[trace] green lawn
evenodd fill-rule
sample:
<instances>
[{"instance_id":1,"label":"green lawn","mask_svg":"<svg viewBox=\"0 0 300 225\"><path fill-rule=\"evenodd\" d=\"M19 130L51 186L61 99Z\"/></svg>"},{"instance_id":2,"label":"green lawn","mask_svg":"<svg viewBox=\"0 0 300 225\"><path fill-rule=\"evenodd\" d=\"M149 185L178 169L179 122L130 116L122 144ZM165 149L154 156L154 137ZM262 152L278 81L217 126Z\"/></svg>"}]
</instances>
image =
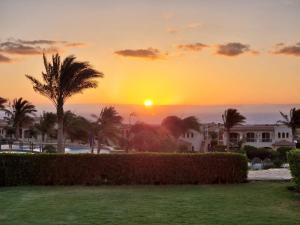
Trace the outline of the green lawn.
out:
<instances>
[{"instance_id":1,"label":"green lawn","mask_svg":"<svg viewBox=\"0 0 300 225\"><path fill-rule=\"evenodd\" d=\"M237 185L177 186L116 186L82 187L78 186L70 187L18 187L0 188L0 225L10 224L23 225L72 224L135 225L188 225L208 224L213 225L245 225L249 224L256 225L300 225L300 195L287 190L288 183L257 182Z\"/></svg>"}]
</instances>

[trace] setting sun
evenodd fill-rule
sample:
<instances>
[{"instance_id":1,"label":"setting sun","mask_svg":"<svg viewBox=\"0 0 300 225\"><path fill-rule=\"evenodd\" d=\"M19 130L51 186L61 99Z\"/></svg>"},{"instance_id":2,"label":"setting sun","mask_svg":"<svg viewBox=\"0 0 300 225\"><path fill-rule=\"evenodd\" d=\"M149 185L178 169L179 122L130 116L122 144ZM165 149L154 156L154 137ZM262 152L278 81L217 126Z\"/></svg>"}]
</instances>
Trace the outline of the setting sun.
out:
<instances>
[{"instance_id":1,"label":"setting sun","mask_svg":"<svg viewBox=\"0 0 300 225\"><path fill-rule=\"evenodd\" d=\"M146 107L150 107L153 106L153 101L150 99L146 99L144 102L144 106Z\"/></svg>"}]
</instances>

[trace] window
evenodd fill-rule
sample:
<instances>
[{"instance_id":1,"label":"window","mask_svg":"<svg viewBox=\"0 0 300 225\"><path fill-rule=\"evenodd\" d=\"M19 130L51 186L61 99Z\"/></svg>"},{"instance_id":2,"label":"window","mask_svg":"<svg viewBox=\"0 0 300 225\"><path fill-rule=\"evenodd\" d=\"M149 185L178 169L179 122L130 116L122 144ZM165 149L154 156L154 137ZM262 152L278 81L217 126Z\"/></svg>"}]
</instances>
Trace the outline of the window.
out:
<instances>
[{"instance_id":1,"label":"window","mask_svg":"<svg viewBox=\"0 0 300 225\"><path fill-rule=\"evenodd\" d=\"M186 137L189 138L189 133L188 134L187 132Z\"/></svg>"},{"instance_id":2,"label":"window","mask_svg":"<svg viewBox=\"0 0 300 225\"><path fill-rule=\"evenodd\" d=\"M246 141L249 142L255 142L255 133L247 133L246 136Z\"/></svg>"},{"instance_id":3,"label":"window","mask_svg":"<svg viewBox=\"0 0 300 225\"><path fill-rule=\"evenodd\" d=\"M286 133L286 138L289 138L289 133Z\"/></svg>"},{"instance_id":4,"label":"window","mask_svg":"<svg viewBox=\"0 0 300 225\"><path fill-rule=\"evenodd\" d=\"M270 133L265 132L263 133L262 134L262 142L271 142Z\"/></svg>"},{"instance_id":5,"label":"window","mask_svg":"<svg viewBox=\"0 0 300 225\"><path fill-rule=\"evenodd\" d=\"M193 147L192 145L191 150L194 151L194 146Z\"/></svg>"},{"instance_id":6,"label":"window","mask_svg":"<svg viewBox=\"0 0 300 225\"><path fill-rule=\"evenodd\" d=\"M278 138L281 138L281 134L282 133L278 132Z\"/></svg>"},{"instance_id":7,"label":"window","mask_svg":"<svg viewBox=\"0 0 300 225\"><path fill-rule=\"evenodd\" d=\"M195 137L194 136L194 133L191 133L191 138Z\"/></svg>"},{"instance_id":8,"label":"window","mask_svg":"<svg viewBox=\"0 0 300 225\"><path fill-rule=\"evenodd\" d=\"M285 133L282 133L282 138L285 138Z\"/></svg>"}]
</instances>

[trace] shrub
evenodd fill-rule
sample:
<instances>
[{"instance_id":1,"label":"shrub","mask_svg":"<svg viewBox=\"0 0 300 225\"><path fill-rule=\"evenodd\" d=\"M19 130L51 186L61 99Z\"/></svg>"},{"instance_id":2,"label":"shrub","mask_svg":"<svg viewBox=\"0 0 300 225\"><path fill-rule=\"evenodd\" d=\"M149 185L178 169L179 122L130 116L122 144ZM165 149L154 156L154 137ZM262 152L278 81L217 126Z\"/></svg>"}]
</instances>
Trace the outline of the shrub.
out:
<instances>
[{"instance_id":1,"label":"shrub","mask_svg":"<svg viewBox=\"0 0 300 225\"><path fill-rule=\"evenodd\" d=\"M279 156L278 156L283 162L287 162L287 153L293 149L290 147L279 147L277 150L277 151L279 154Z\"/></svg>"},{"instance_id":2,"label":"shrub","mask_svg":"<svg viewBox=\"0 0 300 225\"><path fill-rule=\"evenodd\" d=\"M259 158L262 160L263 160L267 158L273 158L273 155L275 151L271 149L263 148L256 148L251 146L251 149L250 146L245 149L244 147L244 149L248 158L251 160L254 158L258 157Z\"/></svg>"},{"instance_id":3,"label":"shrub","mask_svg":"<svg viewBox=\"0 0 300 225\"><path fill-rule=\"evenodd\" d=\"M224 145L215 145L217 146L213 146L213 152L226 152L226 146Z\"/></svg>"},{"instance_id":4,"label":"shrub","mask_svg":"<svg viewBox=\"0 0 300 225\"><path fill-rule=\"evenodd\" d=\"M139 153L137 154L126 154L104 155L80 154L75 155L67 154L0 154L0 186L23 185L93 185L110 184L114 185L127 184L201 184L228 183L235 183L244 182L247 177L247 161L245 156L238 154L232 153L178 154Z\"/></svg>"},{"instance_id":5,"label":"shrub","mask_svg":"<svg viewBox=\"0 0 300 225\"><path fill-rule=\"evenodd\" d=\"M45 145L43 148L43 152L48 153L56 153L57 151L56 152L56 147L52 145L48 144L49 145Z\"/></svg>"},{"instance_id":6,"label":"shrub","mask_svg":"<svg viewBox=\"0 0 300 225\"><path fill-rule=\"evenodd\" d=\"M300 150L293 150L289 152L288 153L287 157L290 167L291 173L295 182L297 190L300 191Z\"/></svg>"}]
</instances>

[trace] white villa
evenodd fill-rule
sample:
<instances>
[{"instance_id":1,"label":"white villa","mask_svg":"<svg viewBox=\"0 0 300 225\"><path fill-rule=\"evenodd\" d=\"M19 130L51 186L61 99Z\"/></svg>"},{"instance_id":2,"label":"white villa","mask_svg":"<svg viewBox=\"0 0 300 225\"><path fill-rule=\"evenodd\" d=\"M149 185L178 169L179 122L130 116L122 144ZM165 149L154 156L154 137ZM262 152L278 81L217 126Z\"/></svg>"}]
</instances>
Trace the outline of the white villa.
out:
<instances>
[{"instance_id":1,"label":"white villa","mask_svg":"<svg viewBox=\"0 0 300 225\"><path fill-rule=\"evenodd\" d=\"M243 146L248 145L253 146L259 148L264 148L264 147L276 149L279 147L293 147L296 145L293 141L292 129L284 125L274 124L270 124L266 125L241 125L233 127L230 131L229 137L230 139L230 144L234 147L239 145L241 142ZM226 144L226 136L224 132L223 137Z\"/></svg>"},{"instance_id":2,"label":"white villa","mask_svg":"<svg viewBox=\"0 0 300 225\"><path fill-rule=\"evenodd\" d=\"M218 143L223 141L223 137L224 136L220 135L223 130L223 125L221 124L212 123L209 123L205 124L201 124L200 127L200 131L192 130L190 130L184 134L179 138L179 140L188 145L188 150L198 152L207 152L209 151L209 147L211 144L211 138L209 134L211 132L213 132L217 134L218 138Z\"/></svg>"}]
</instances>

